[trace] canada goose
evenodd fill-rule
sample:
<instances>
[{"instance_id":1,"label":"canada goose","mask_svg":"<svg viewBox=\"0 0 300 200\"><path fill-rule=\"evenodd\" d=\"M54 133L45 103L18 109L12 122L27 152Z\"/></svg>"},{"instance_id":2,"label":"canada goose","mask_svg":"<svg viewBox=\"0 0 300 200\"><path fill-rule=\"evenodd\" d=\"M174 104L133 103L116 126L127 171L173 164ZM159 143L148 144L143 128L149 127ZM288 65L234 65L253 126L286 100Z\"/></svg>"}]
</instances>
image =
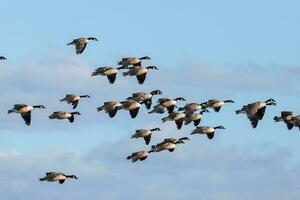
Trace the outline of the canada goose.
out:
<instances>
[{"instance_id":1,"label":"canada goose","mask_svg":"<svg viewBox=\"0 0 300 200\"><path fill-rule=\"evenodd\" d=\"M162 121L163 123L167 121L175 121L177 128L177 129L181 129L182 125L186 115L184 113L180 112L172 112L174 113L170 113L169 116L162 118Z\"/></svg>"},{"instance_id":2,"label":"canada goose","mask_svg":"<svg viewBox=\"0 0 300 200\"><path fill-rule=\"evenodd\" d=\"M149 93L142 92L134 93L133 92L132 97L128 97L127 100L130 100L131 99L141 103L144 103L147 109L149 110L151 107L152 103L152 99L153 95L160 95L163 93L159 90L154 90Z\"/></svg>"},{"instance_id":3,"label":"canada goose","mask_svg":"<svg viewBox=\"0 0 300 200\"><path fill-rule=\"evenodd\" d=\"M155 151L153 150L149 150L151 151L140 151L133 153L129 156L128 155L127 160L130 160L130 158L132 162L136 162L138 160L142 161L146 159L149 155L151 153Z\"/></svg>"},{"instance_id":4,"label":"canada goose","mask_svg":"<svg viewBox=\"0 0 300 200\"><path fill-rule=\"evenodd\" d=\"M146 145L148 145L150 143L152 132L157 131L161 131L160 128L156 128L152 129L144 129L136 130L135 134L132 135L131 138L136 138L143 137L145 141Z\"/></svg>"},{"instance_id":5,"label":"canada goose","mask_svg":"<svg viewBox=\"0 0 300 200\"><path fill-rule=\"evenodd\" d=\"M3 56L0 56L0 60L6 60L7 58Z\"/></svg>"},{"instance_id":6,"label":"canada goose","mask_svg":"<svg viewBox=\"0 0 300 200\"><path fill-rule=\"evenodd\" d=\"M236 111L236 114L240 114L242 113L247 114L247 116L250 121L253 128L256 128L259 120L262 120L265 112L266 106L272 105L276 105L276 101L273 99L269 99L265 101L260 101L256 102L243 106L243 108L239 110Z\"/></svg>"},{"instance_id":7,"label":"canada goose","mask_svg":"<svg viewBox=\"0 0 300 200\"><path fill-rule=\"evenodd\" d=\"M172 138L168 138L164 139L164 142L167 142L178 143L179 141L190 140L188 137L183 137L178 139Z\"/></svg>"},{"instance_id":8,"label":"canada goose","mask_svg":"<svg viewBox=\"0 0 300 200\"><path fill-rule=\"evenodd\" d=\"M147 56L143 56L145 57L136 58L138 57L132 57L122 58L122 60L118 62L118 65L120 65L124 67L126 67L130 65L137 66L141 66L141 61L144 60L150 60L151 58Z\"/></svg>"},{"instance_id":9,"label":"canada goose","mask_svg":"<svg viewBox=\"0 0 300 200\"><path fill-rule=\"evenodd\" d=\"M73 175L66 175L62 173L58 172L47 172L45 177L39 179L40 181L44 181L53 182L57 181L61 184L63 184L67 178L78 179L77 176Z\"/></svg>"},{"instance_id":10,"label":"canada goose","mask_svg":"<svg viewBox=\"0 0 300 200\"><path fill-rule=\"evenodd\" d=\"M137 66L132 66L134 67L129 67L127 72L123 72L123 76L136 76L137 80L139 84L143 84L146 78L146 75L149 69L157 70L159 69L155 66L149 66L145 67Z\"/></svg>"},{"instance_id":11,"label":"canada goose","mask_svg":"<svg viewBox=\"0 0 300 200\"><path fill-rule=\"evenodd\" d=\"M52 112L54 113L50 115L49 118L50 119L57 119L61 120L64 119L68 119L70 123L73 123L74 121L74 115L81 115L80 113L76 111L77 112L66 112L58 111L56 112Z\"/></svg>"},{"instance_id":12,"label":"canada goose","mask_svg":"<svg viewBox=\"0 0 300 200\"><path fill-rule=\"evenodd\" d=\"M207 110L203 110L198 113L188 114L186 114L185 121L185 125L187 125L192 122L194 122L194 126L198 126L201 121L204 112L210 112Z\"/></svg>"},{"instance_id":13,"label":"canada goose","mask_svg":"<svg viewBox=\"0 0 300 200\"><path fill-rule=\"evenodd\" d=\"M122 108L122 104L118 102L114 101L106 101L108 102L104 102L104 105L100 107L97 108L97 110L98 112L103 110L106 112L104 113L108 113L109 117L112 118L116 115L117 111L121 109Z\"/></svg>"},{"instance_id":14,"label":"canada goose","mask_svg":"<svg viewBox=\"0 0 300 200\"><path fill-rule=\"evenodd\" d=\"M211 127L207 126L200 126L195 128L191 134L191 135L194 134L206 134L209 139L212 139L214 136L215 130L218 129L226 129L222 126Z\"/></svg>"},{"instance_id":15,"label":"canada goose","mask_svg":"<svg viewBox=\"0 0 300 200\"><path fill-rule=\"evenodd\" d=\"M47 108L43 105L35 105L33 106L25 104L17 104L10 110L8 110L8 114L13 113L20 113L22 117L25 122L26 125L29 126L31 122L31 111L35 108Z\"/></svg>"},{"instance_id":16,"label":"canada goose","mask_svg":"<svg viewBox=\"0 0 300 200\"><path fill-rule=\"evenodd\" d=\"M187 104L183 107L181 107L177 110L180 111L185 111L185 113L190 114L195 113L193 112L201 109L202 109L202 108L201 104L197 103L191 103Z\"/></svg>"},{"instance_id":17,"label":"canada goose","mask_svg":"<svg viewBox=\"0 0 300 200\"><path fill-rule=\"evenodd\" d=\"M122 105L122 109L126 110L130 110L129 111L131 118L135 118L137 115L139 111L139 109L141 105L140 103L133 100L128 100L126 101L120 102Z\"/></svg>"},{"instance_id":18,"label":"canada goose","mask_svg":"<svg viewBox=\"0 0 300 200\"><path fill-rule=\"evenodd\" d=\"M108 79L110 84L113 84L115 81L116 80L116 76L119 70L122 69L124 69L127 68L123 66L115 68L113 67L106 66L104 67L100 67L94 70L94 72L90 75L93 76L99 75L103 76L107 76L107 80Z\"/></svg>"},{"instance_id":19,"label":"canada goose","mask_svg":"<svg viewBox=\"0 0 300 200\"><path fill-rule=\"evenodd\" d=\"M213 108L215 112L219 112L222 106L226 103L234 103L234 101L232 100L224 100L224 101L216 99L210 99L212 100L208 100L208 101L201 104L202 105L208 108Z\"/></svg>"},{"instance_id":20,"label":"canada goose","mask_svg":"<svg viewBox=\"0 0 300 200\"><path fill-rule=\"evenodd\" d=\"M151 149L152 150L156 152L159 152L164 150L168 150L169 152L173 152L175 149L177 144L183 144L185 143L184 140L175 140L177 139L173 140L172 138L165 140L162 142L158 144L152 146Z\"/></svg>"},{"instance_id":21,"label":"canada goose","mask_svg":"<svg viewBox=\"0 0 300 200\"><path fill-rule=\"evenodd\" d=\"M169 113L172 113L173 112L176 105L177 101L187 101L182 97L177 97L179 98L172 99L166 98L162 98L158 99L157 104L158 102L158 106L159 105L165 106L168 110Z\"/></svg>"},{"instance_id":22,"label":"canada goose","mask_svg":"<svg viewBox=\"0 0 300 200\"><path fill-rule=\"evenodd\" d=\"M276 116L274 117L274 121L277 122L283 121L287 126L288 130L291 130L292 129L294 125L293 120L293 112L287 111L282 111L281 114L281 116Z\"/></svg>"},{"instance_id":23,"label":"canada goose","mask_svg":"<svg viewBox=\"0 0 300 200\"><path fill-rule=\"evenodd\" d=\"M152 109L149 113L148 111L149 114L153 113L157 113L162 114L168 111L168 110L165 106L161 105L156 105L155 107L154 105L153 111Z\"/></svg>"},{"instance_id":24,"label":"canada goose","mask_svg":"<svg viewBox=\"0 0 300 200\"><path fill-rule=\"evenodd\" d=\"M299 128L300 131L300 115L299 115L292 117L292 118L294 126Z\"/></svg>"},{"instance_id":25,"label":"canada goose","mask_svg":"<svg viewBox=\"0 0 300 200\"><path fill-rule=\"evenodd\" d=\"M76 53L77 54L81 54L85 49L87 45L90 40L94 41L98 41L98 39L94 37L90 37L86 38L79 38L75 39L71 42L66 45L75 45Z\"/></svg>"},{"instance_id":26,"label":"canada goose","mask_svg":"<svg viewBox=\"0 0 300 200\"><path fill-rule=\"evenodd\" d=\"M67 94L64 98L59 101L61 102L65 101L69 104L72 104L74 110L76 108L78 104L80 99L83 98L90 98L90 96L88 95L79 95L81 96L72 94Z\"/></svg>"}]
</instances>

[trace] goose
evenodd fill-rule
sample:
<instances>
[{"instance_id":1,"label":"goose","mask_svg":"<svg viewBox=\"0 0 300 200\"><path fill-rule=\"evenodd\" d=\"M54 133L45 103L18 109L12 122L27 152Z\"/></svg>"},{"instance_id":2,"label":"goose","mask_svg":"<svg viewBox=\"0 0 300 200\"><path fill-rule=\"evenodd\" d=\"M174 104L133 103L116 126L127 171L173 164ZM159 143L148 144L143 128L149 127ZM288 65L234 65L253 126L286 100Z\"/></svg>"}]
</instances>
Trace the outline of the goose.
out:
<instances>
[{"instance_id":1,"label":"goose","mask_svg":"<svg viewBox=\"0 0 300 200\"><path fill-rule=\"evenodd\" d=\"M139 111L139 109L141 105L140 103L133 100L129 100L120 102L122 105L122 109L127 110L129 111L131 118L135 118L137 115Z\"/></svg>"},{"instance_id":2,"label":"goose","mask_svg":"<svg viewBox=\"0 0 300 200\"><path fill-rule=\"evenodd\" d=\"M178 143L179 141L190 140L188 137L183 137L178 139L172 138L168 138L164 139L164 142L167 142Z\"/></svg>"},{"instance_id":3,"label":"goose","mask_svg":"<svg viewBox=\"0 0 300 200\"><path fill-rule=\"evenodd\" d=\"M7 58L3 56L0 56L0 60L7 60Z\"/></svg>"},{"instance_id":4,"label":"goose","mask_svg":"<svg viewBox=\"0 0 300 200\"><path fill-rule=\"evenodd\" d=\"M175 121L177 128L177 129L181 129L182 125L186 115L184 113L180 112L172 112L174 113L170 113L169 116L162 118L162 121L163 123L167 121Z\"/></svg>"},{"instance_id":5,"label":"goose","mask_svg":"<svg viewBox=\"0 0 300 200\"><path fill-rule=\"evenodd\" d=\"M165 106L161 105L158 105L154 106L153 111L152 109L149 113L148 111L148 114L154 113L157 113L162 114L168 111L168 110Z\"/></svg>"},{"instance_id":6,"label":"goose","mask_svg":"<svg viewBox=\"0 0 300 200\"><path fill-rule=\"evenodd\" d=\"M135 162L139 160L142 161L146 159L150 154L151 153L155 151L153 150L149 150L151 151L140 151L132 153L131 155L127 157L127 160L132 160L130 161Z\"/></svg>"},{"instance_id":7,"label":"goose","mask_svg":"<svg viewBox=\"0 0 300 200\"><path fill-rule=\"evenodd\" d=\"M212 139L214 136L214 132L215 134L216 129L226 129L222 126L211 127L207 126L198 126L200 127L195 127L197 128L193 130L191 134L191 135L196 134L206 134L209 139Z\"/></svg>"},{"instance_id":8,"label":"goose","mask_svg":"<svg viewBox=\"0 0 300 200\"><path fill-rule=\"evenodd\" d=\"M139 58L135 57L132 57L122 58L122 60L118 62L118 65L120 65L124 67L126 67L130 65L137 66L141 66L141 61L144 60L150 60L151 58L147 56L144 56Z\"/></svg>"},{"instance_id":9,"label":"goose","mask_svg":"<svg viewBox=\"0 0 300 200\"><path fill-rule=\"evenodd\" d=\"M129 67L127 72L123 72L123 76L136 76L137 80L139 84L143 84L146 78L147 72L150 70L148 69L157 70L159 69L155 66L149 66L145 67L139 66L132 66L134 67Z\"/></svg>"},{"instance_id":10,"label":"goose","mask_svg":"<svg viewBox=\"0 0 300 200\"><path fill-rule=\"evenodd\" d=\"M132 96L127 98L126 100L130 100L131 99L141 103L144 103L147 109L149 110L151 108L152 102L152 97L155 95L161 95L162 93L162 91L158 90L154 90L149 93L143 92L141 92L133 93Z\"/></svg>"},{"instance_id":11,"label":"goose","mask_svg":"<svg viewBox=\"0 0 300 200\"><path fill-rule=\"evenodd\" d=\"M187 104L183 107L181 107L177 110L180 111L184 111L188 114L191 114L198 110L202 109L202 105L198 103L190 103L188 104Z\"/></svg>"},{"instance_id":12,"label":"goose","mask_svg":"<svg viewBox=\"0 0 300 200\"><path fill-rule=\"evenodd\" d=\"M201 104L202 105L209 108L213 108L215 112L219 112L222 106L226 103L234 103L234 101L232 100L224 100L224 101L216 99L210 99L212 100L208 100L208 101Z\"/></svg>"},{"instance_id":13,"label":"goose","mask_svg":"<svg viewBox=\"0 0 300 200\"><path fill-rule=\"evenodd\" d=\"M73 175L66 175L60 172L47 172L45 177L38 179L41 181L55 182L57 181L61 184L63 184L67 178L74 179L78 179L77 176Z\"/></svg>"},{"instance_id":14,"label":"goose","mask_svg":"<svg viewBox=\"0 0 300 200\"><path fill-rule=\"evenodd\" d=\"M50 119L57 119L61 120L64 119L68 119L70 123L73 123L74 121L74 115L81 115L80 113L76 111L77 112L68 112L58 111L56 112L52 112L54 113L50 115L49 118Z\"/></svg>"},{"instance_id":15,"label":"goose","mask_svg":"<svg viewBox=\"0 0 300 200\"><path fill-rule=\"evenodd\" d=\"M194 126L198 126L201 121L204 112L210 112L207 110L203 110L198 113L188 114L187 113L184 121L185 123L183 124L187 125L192 122L194 123Z\"/></svg>"},{"instance_id":16,"label":"goose","mask_svg":"<svg viewBox=\"0 0 300 200\"><path fill-rule=\"evenodd\" d=\"M94 70L94 72L90 75L93 76L99 75L102 76L107 76L107 78L110 84L113 84L115 82L117 74L120 69L123 69L127 68L123 66L115 68L113 67L106 66L104 67L100 67Z\"/></svg>"},{"instance_id":17,"label":"goose","mask_svg":"<svg viewBox=\"0 0 300 200\"><path fill-rule=\"evenodd\" d=\"M236 114L242 114L240 113L246 114L251 123L252 127L255 128L256 128L259 120L262 120L265 112L266 106L272 105L276 105L276 101L273 99L269 99L265 101L260 101L256 102L243 106L243 108L239 110L236 111Z\"/></svg>"},{"instance_id":18,"label":"goose","mask_svg":"<svg viewBox=\"0 0 300 200\"><path fill-rule=\"evenodd\" d=\"M121 109L122 108L122 104L118 102L114 101L106 101L108 102L104 102L104 105L100 107L97 108L97 110L98 112L103 110L106 112L104 113L108 113L109 117L112 118L116 115L117 111Z\"/></svg>"},{"instance_id":19,"label":"goose","mask_svg":"<svg viewBox=\"0 0 300 200\"><path fill-rule=\"evenodd\" d=\"M26 125L29 126L31 122L31 111L35 108L40 108L42 109L47 108L43 105L35 105L33 106L25 104L16 104L16 106L15 104L11 110L8 110L8 114L13 113L17 113L21 114L22 117L25 122Z\"/></svg>"},{"instance_id":20,"label":"goose","mask_svg":"<svg viewBox=\"0 0 300 200\"><path fill-rule=\"evenodd\" d=\"M92 98L88 95L82 95L78 96L80 95L71 94L67 94L64 98L59 101L61 102L65 101L69 104L72 104L74 110L76 108L78 104L80 99L83 98Z\"/></svg>"},{"instance_id":21,"label":"goose","mask_svg":"<svg viewBox=\"0 0 300 200\"><path fill-rule=\"evenodd\" d=\"M169 113L172 113L173 112L176 105L177 101L187 101L182 97L178 97L174 99L164 98L157 99L159 100L157 102L158 104L159 105L165 106L168 110Z\"/></svg>"},{"instance_id":22,"label":"goose","mask_svg":"<svg viewBox=\"0 0 300 200\"><path fill-rule=\"evenodd\" d=\"M76 53L77 54L81 54L85 49L87 45L90 40L93 41L98 41L98 39L94 37L90 37L86 38L79 38L75 39L71 42L66 45L75 45Z\"/></svg>"},{"instance_id":23,"label":"goose","mask_svg":"<svg viewBox=\"0 0 300 200\"><path fill-rule=\"evenodd\" d=\"M152 129L143 129L137 130L136 129L135 134L132 135L131 138L136 138L143 137L145 141L145 142L147 146L150 142L152 133L155 131L161 131L161 129L159 128L156 128Z\"/></svg>"},{"instance_id":24,"label":"goose","mask_svg":"<svg viewBox=\"0 0 300 200\"><path fill-rule=\"evenodd\" d=\"M298 115L293 117L292 118L292 119L294 126L299 128L300 131L300 115Z\"/></svg>"},{"instance_id":25,"label":"goose","mask_svg":"<svg viewBox=\"0 0 300 200\"><path fill-rule=\"evenodd\" d=\"M274 121L277 122L283 121L287 126L288 130L291 130L292 129L294 125L293 120L293 112L289 111L282 111L281 114L281 116L276 116L274 117Z\"/></svg>"},{"instance_id":26,"label":"goose","mask_svg":"<svg viewBox=\"0 0 300 200\"><path fill-rule=\"evenodd\" d=\"M175 140L171 139L169 140L165 140L162 142L156 145L154 145L150 148L155 152L159 152L164 150L168 150L169 152L173 152L175 149L177 144L183 144L185 143L184 140Z\"/></svg>"}]
</instances>

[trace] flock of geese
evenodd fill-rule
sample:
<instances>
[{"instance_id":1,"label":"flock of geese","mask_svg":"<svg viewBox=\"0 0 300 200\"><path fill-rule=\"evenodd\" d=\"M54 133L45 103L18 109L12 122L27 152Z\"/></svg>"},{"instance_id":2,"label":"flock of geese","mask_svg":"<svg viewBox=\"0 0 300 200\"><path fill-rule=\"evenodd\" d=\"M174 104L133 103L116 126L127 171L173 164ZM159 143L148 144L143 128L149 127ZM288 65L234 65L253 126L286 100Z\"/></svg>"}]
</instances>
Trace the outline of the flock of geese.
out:
<instances>
[{"instance_id":1,"label":"flock of geese","mask_svg":"<svg viewBox=\"0 0 300 200\"><path fill-rule=\"evenodd\" d=\"M178 108L177 103L180 101L186 101L184 97L170 98L158 98L156 105L152 106L153 102L153 97L157 95L162 95L162 91L158 90L154 90L148 93L146 92L140 92L134 93L123 101L108 101L103 103L103 105L97 108L97 112L104 111L111 118L115 117L119 110L127 110L132 118L136 118L140 108L143 103L150 114L154 113L161 114L165 113L169 114L161 119L162 123L169 121L173 121L179 130L184 125L194 124L195 128L190 134L201 134L206 135L208 139L213 139L216 131L219 129L225 129L222 125L214 126L199 126L204 114L211 109L218 113L224 105L228 103L234 103L234 100L225 100L211 99L205 102L199 103L188 103L183 106ZM125 70L122 76L136 76L138 84L143 84L149 70L158 70L157 66L151 65L146 67L142 65L142 61L151 59L145 55L144 57L131 57L123 58L118 63L118 67L105 66L97 68L92 72L91 76L106 76L111 85L115 82L119 70ZM190 139L187 137L179 138L167 138L158 144L152 145L150 149L134 152L126 158L133 162L145 160L151 153L165 151L173 152L178 144L183 144ZM245 105L240 109L236 111L236 114L245 114L250 121L253 128L257 127L259 121L262 120L267 106L277 105L275 99L268 99L265 101L259 101ZM46 109L44 105L15 104L12 109L8 110L8 114L13 113L17 113L21 115L26 125L30 126L31 120L31 112L35 109ZM287 111L283 111L280 116L274 116L274 122L284 122L289 130L297 126L300 130L300 115L294 117L293 112ZM48 181L52 182L57 181L62 185L67 178L78 179L76 175L69 175L59 172L47 172L45 177L39 179L42 181ZM150 129L140 129L135 131L131 138L143 138L146 145L150 144L151 138L153 133L162 130L158 127ZM66 45L75 45L75 50L76 54L81 54L85 49L89 41L99 41L96 37L78 38ZM78 111L71 112L55 111L49 117L49 119L66 119L73 124L75 115L81 115ZM72 108L75 109L81 99L90 98L90 95L82 95L68 94L59 101L73 105ZM6 60L6 57L0 55L0 60Z\"/></svg>"}]
</instances>

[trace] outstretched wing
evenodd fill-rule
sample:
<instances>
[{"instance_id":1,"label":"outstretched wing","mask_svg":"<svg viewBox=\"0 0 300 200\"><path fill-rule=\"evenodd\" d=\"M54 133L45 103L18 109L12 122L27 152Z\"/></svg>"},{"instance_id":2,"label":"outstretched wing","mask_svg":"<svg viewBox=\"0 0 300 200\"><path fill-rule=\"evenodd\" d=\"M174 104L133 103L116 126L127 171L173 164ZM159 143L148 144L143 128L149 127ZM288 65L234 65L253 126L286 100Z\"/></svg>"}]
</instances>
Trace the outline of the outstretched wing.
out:
<instances>
[{"instance_id":1,"label":"outstretched wing","mask_svg":"<svg viewBox=\"0 0 300 200\"><path fill-rule=\"evenodd\" d=\"M74 109L77 107L79 100L74 101L72 102L73 108Z\"/></svg>"},{"instance_id":2,"label":"outstretched wing","mask_svg":"<svg viewBox=\"0 0 300 200\"><path fill-rule=\"evenodd\" d=\"M214 135L214 132L210 133L207 133L207 137L210 139L213 139Z\"/></svg>"},{"instance_id":3,"label":"outstretched wing","mask_svg":"<svg viewBox=\"0 0 300 200\"><path fill-rule=\"evenodd\" d=\"M149 135L144 137L144 139L147 146L150 142L151 138L151 134Z\"/></svg>"},{"instance_id":4,"label":"outstretched wing","mask_svg":"<svg viewBox=\"0 0 300 200\"><path fill-rule=\"evenodd\" d=\"M23 119L24 120L26 125L29 126L31 122L31 111L28 112L24 113L21 114L21 115Z\"/></svg>"},{"instance_id":5,"label":"outstretched wing","mask_svg":"<svg viewBox=\"0 0 300 200\"><path fill-rule=\"evenodd\" d=\"M78 42L78 44L77 42L75 47L76 49L76 54L81 54L85 49L87 45L87 43L82 43Z\"/></svg>"},{"instance_id":6,"label":"outstretched wing","mask_svg":"<svg viewBox=\"0 0 300 200\"><path fill-rule=\"evenodd\" d=\"M146 78L146 73L139 75L136 76L136 77L138 81L139 84L143 84Z\"/></svg>"},{"instance_id":7,"label":"outstretched wing","mask_svg":"<svg viewBox=\"0 0 300 200\"><path fill-rule=\"evenodd\" d=\"M116 78L117 73L116 75L116 73L114 74L107 75L107 77L109 81L110 84L113 84L115 82Z\"/></svg>"},{"instance_id":8,"label":"outstretched wing","mask_svg":"<svg viewBox=\"0 0 300 200\"><path fill-rule=\"evenodd\" d=\"M135 118L137 115L139 111L139 106L138 108L130 110L129 110L131 118Z\"/></svg>"}]
</instances>

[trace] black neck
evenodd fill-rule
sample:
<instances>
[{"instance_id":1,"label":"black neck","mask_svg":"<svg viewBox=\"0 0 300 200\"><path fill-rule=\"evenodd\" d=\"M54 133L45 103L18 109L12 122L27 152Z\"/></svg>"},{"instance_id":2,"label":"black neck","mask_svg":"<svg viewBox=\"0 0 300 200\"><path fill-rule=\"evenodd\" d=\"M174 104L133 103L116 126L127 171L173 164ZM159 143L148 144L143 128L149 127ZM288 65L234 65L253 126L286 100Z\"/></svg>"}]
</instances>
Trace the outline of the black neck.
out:
<instances>
[{"instance_id":1,"label":"black neck","mask_svg":"<svg viewBox=\"0 0 300 200\"><path fill-rule=\"evenodd\" d=\"M81 95L78 97L83 98L89 98L89 95Z\"/></svg>"}]
</instances>

